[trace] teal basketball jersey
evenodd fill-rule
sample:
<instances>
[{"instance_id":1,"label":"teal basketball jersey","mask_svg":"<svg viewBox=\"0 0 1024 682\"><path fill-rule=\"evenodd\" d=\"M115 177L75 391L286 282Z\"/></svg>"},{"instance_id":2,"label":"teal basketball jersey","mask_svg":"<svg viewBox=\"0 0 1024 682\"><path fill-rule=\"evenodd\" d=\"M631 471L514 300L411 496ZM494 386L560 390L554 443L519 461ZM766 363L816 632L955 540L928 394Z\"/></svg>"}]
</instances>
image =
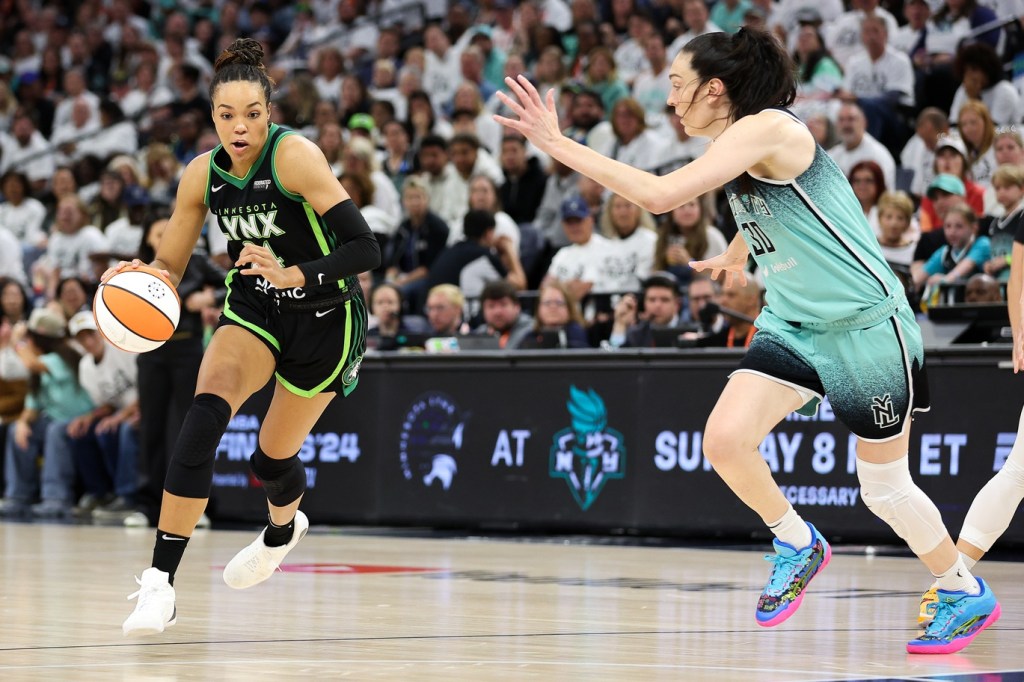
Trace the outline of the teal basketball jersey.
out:
<instances>
[{"instance_id":1,"label":"teal basketball jersey","mask_svg":"<svg viewBox=\"0 0 1024 682\"><path fill-rule=\"evenodd\" d=\"M787 321L802 323L826 323L849 317L881 302L889 296L904 297L902 286L886 261L848 180L824 150L817 145L811 166L793 180L777 181L745 175L726 184L727 196L739 230L764 277L766 304L775 315ZM780 114L793 115L780 109Z\"/></svg>"},{"instance_id":2,"label":"teal basketball jersey","mask_svg":"<svg viewBox=\"0 0 1024 682\"><path fill-rule=\"evenodd\" d=\"M279 182L275 164L276 149L281 140L294 132L273 123L261 155L243 179L228 172L232 162L220 144L209 155L209 177L205 201L227 239L229 256L234 263L247 242L268 248L277 258L283 268L318 259L334 250L339 244L335 234L302 196L286 190ZM354 277L339 281L308 282L304 287L277 289L260 276L234 276L234 284L275 299L310 300L329 298L348 288L358 292L358 283Z\"/></svg>"}]
</instances>

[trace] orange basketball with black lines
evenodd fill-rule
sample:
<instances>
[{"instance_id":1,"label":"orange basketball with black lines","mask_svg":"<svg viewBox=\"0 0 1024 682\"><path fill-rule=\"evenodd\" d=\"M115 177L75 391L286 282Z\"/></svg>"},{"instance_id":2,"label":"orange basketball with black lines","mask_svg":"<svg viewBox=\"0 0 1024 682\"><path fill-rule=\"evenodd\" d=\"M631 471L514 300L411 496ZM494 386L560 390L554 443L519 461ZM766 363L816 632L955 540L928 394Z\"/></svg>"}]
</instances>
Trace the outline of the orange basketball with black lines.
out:
<instances>
[{"instance_id":1,"label":"orange basketball with black lines","mask_svg":"<svg viewBox=\"0 0 1024 682\"><path fill-rule=\"evenodd\" d=\"M93 312L99 330L108 341L120 349L134 353L148 352L162 345L174 332L180 317L180 300L176 290L167 278L155 268L140 266L123 270L112 276L99 286L93 302Z\"/></svg>"}]
</instances>

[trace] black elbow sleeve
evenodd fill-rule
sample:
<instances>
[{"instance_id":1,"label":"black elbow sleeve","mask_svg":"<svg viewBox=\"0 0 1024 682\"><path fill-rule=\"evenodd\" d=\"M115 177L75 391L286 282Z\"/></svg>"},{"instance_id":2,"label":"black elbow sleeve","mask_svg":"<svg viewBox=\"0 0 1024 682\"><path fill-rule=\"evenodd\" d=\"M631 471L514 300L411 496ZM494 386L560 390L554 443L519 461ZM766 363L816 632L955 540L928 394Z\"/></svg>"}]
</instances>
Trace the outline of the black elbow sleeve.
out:
<instances>
[{"instance_id":1,"label":"black elbow sleeve","mask_svg":"<svg viewBox=\"0 0 1024 682\"><path fill-rule=\"evenodd\" d=\"M335 281L377 268L381 258L378 242L359 210L351 200L347 199L334 206L322 216L329 230L338 238L338 244L333 252L319 259L297 265L308 282Z\"/></svg>"}]
</instances>

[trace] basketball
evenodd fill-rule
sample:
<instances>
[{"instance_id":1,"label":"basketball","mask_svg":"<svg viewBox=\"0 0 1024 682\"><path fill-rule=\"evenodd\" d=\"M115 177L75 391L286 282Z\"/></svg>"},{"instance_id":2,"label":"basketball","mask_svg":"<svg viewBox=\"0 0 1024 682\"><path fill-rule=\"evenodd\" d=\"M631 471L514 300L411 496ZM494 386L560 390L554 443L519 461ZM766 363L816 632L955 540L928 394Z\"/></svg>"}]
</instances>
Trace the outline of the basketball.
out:
<instances>
[{"instance_id":1,"label":"basketball","mask_svg":"<svg viewBox=\"0 0 1024 682\"><path fill-rule=\"evenodd\" d=\"M158 270L144 265L134 269L126 269L117 273L100 285L94 298L93 311L99 331L110 343L123 350L134 353L148 352L162 345L173 333L178 323L180 314L180 301L176 290Z\"/></svg>"}]
</instances>

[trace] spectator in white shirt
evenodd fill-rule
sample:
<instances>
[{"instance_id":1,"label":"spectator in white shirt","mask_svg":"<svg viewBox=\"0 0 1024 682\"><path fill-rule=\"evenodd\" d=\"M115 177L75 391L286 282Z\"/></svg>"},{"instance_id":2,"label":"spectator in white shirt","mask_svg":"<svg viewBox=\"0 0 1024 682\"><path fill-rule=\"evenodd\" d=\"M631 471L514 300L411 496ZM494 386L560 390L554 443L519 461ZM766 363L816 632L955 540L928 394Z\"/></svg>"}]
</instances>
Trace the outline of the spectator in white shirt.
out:
<instances>
[{"instance_id":1,"label":"spectator in white shirt","mask_svg":"<svg viewBox=\"0 0 1024 682\"><path fill-rule=\"evenodd\" d=\"M934 107L927 107L920 112L917 118L915 134L907 143L900 155L900 164L904 169L914 171L910 186L910 193L917 197L923 197L927 188L934 177L934 159L939 136L949 131L949 121L944 111Z\"/></svg>"},{"instance_id":2,"label":"spectator in white shirt","mask_svg":"<svg viewBox=\"0 0 1024 682\"><path fill-rule=\"evenodd\" d=\"M908 111L914 106L915 81L913 67L909 57L888 45L888 29L885 20L877 14L863 17L860 33L863 50L849 59L846 65L843 85L839 95L842 99L857 101L868 120L868 132L888 147L899 149L910 135L902 113Z\"/></svg>"},{"instance_id":3,"label":"spectator in white shirt","mask_svg":"<svg viewBox=\"0 0 1024 682\"><path fill-rule=\"evenodd\" d=\"M421 141L418 155L419 163L422 170L421 176L427 185L430 211L436 214L448 225L460 219L467 212L468 202L468 187L459 175L453 164L449 162L449 145L445 139L437 135L428 135Z\"/></svg>"},{"instance_id":4,"label":"spectator in white shirt","mask_svg":"<svg viewBox=\"0 0 1024 682\"><path fill-rule=\"evenodd\" d=\"M32 186L33 193L40 193L45 189L56 169L49 141L36 129L35 124L27 112L21 111L15 115L10 135L0 131L0 174L12 170L17 170L25 174Z\"/></svg>"},{"instance_id":5,"label":"spectator in white shirt","mask_svg":"<svg viewBox=\"0 0 1024 682\"><path fill-rule=\"evenodd\" d=\"M581 197L575 196L564 200L561 209L562 225L569 243L555 253L544 281L556 280L562 283L577 300L583 300L589 293L613 292L614 284L605 273L605 260L610 248L610 242L604 237L594 232L594 221L589 206Z\"/></svg>"},{"instance_id":6,"label":"spectator in white shirt","mask_svg":"<svg viewBox=\"0 0 1024 682\"><path fill-rule=\"evenodd\" d=\"M84 100L88 107L89 122L95 125L99 125L99 107L100 97L88 90L85 72L79 68L74 68L65 72L63 82L65 97L56 107L53 125L55 131L60 127L71 123L73 116L72 111L76 102L80 99Z\"/></svg>"},{"instance_id":7,"label":"spectator in white shirt","mask_svg":"<svg viewBox=\"0 0 1024 682\"><path fill-rule=\"evenodd\" d=\"M28 179L23 173L13 170L5 172L0 179L0 190L5 201L0 204L0 226L8 230L19 243L25 247L41 250L46 246L46 233L43 228L46 212L45 206L38 200L30 196L31 186Z\"/></svg>"},{"instance_id":8,"label":"spectator in white shirt","mask_svg":"<svg viewBox=\"0 0 1024 682\"><path fill-rule=\"evenodd\" d=\"M654 227L653 217L645 210L618 194L612 194L603 206L599 222L601 234L610 240L611 246L605 265L609 278L613 280L613 287L617 292L639 291L641 282L647 278L652 270L655 248L658 237Z\"/></svg>"},{"instance_id":9,"label":"spectator in white shirt","mask_svg":"<svg viewBox=\"0 0 1024 682\"><path fill-rule=\"evenodd\" d=\"M827 151L845 175L848 175L853 166L860 160L874 160L882 168L887 187L895 187L895 160L885 146L865 131L867 122L863 112L857 104L848 102L840 107L837 122L837 133L841 142Z\"/></svg>"},{"instance_id":10,"label":"spectator in white shirt","mask_svg":"<svg viewBox=\"0 0 1024 682\"><path fill-rule=\"evenodd\" d=\"M646 111L647 125L652 128L658 128L666 123L665 105L670 85L669 75L670 65L667 56L664 35L659 31L654 31L644 40L645 55L648 67L638 74L633 83L632 92L634 97Z\"/></svg>"},{"instance_id":11,"label":"spectator in white shirt","mask_svg":"<svg viewBox=\"0 0 1024 682\"><path fill-rule=\"evenodd\" d=\"M108 243L102 232L95 226L86 224L87 216L86 208L82 201L73 195L59 201L53 233L50 237L45 257L36 263L36 269L43 265L51 267L52 273L58 278L78 276L88 281L97 280L95 269L90 259L90 254L109 251Z\"/></svg>"},{"instance_id":12,"label":"spectator in white shirt","mask_svg":"<svg viewBox=\"0 0 1024 682\"><path fill-rule=\"evenodd\" d=\"M1017 115L1021 102L1020 95L1012 83L1004 79L1004 71L1002 59L988 43L976 42L964 45L958 50L954 64L954 78L961 83L954 96L949 115L954 119L958 118L962 106L969 100L981 100L986 106L995 125L1007 125L1019 122Z\"/></svg>"},{"instance_id":13,"label":"spectator in white shirt","mask_svg":"<svg viewBox=\"0 0 1024 682\"><path fill-rule=\"evenodd\" d=\"M898 29L898 23L893 15L883 8L879 7L879 0L858 0L850 11L845 12L833 22L823 27L823 35L829 50L845 71L848 67L850 59L861 52L863 48L863 38L862 21L869 16L874 16L879 18L884 22L887 35L894 35Z\"/></svg>"},{"instance_id":14,"label":"spectator in white shirt","mask_svg":"<svg viewBox=\"0 0 1024 682\"><path fill-rule=\"evenodd\" d=\"M664 136L647 129L645 112L640 104L634 99L626 97L616 102L611 111L611 122L615 137L610 157L634 167L646 170L651 170L657 167L659 153L664 143L662 139Z\"/></svg>"}]
</instances>

